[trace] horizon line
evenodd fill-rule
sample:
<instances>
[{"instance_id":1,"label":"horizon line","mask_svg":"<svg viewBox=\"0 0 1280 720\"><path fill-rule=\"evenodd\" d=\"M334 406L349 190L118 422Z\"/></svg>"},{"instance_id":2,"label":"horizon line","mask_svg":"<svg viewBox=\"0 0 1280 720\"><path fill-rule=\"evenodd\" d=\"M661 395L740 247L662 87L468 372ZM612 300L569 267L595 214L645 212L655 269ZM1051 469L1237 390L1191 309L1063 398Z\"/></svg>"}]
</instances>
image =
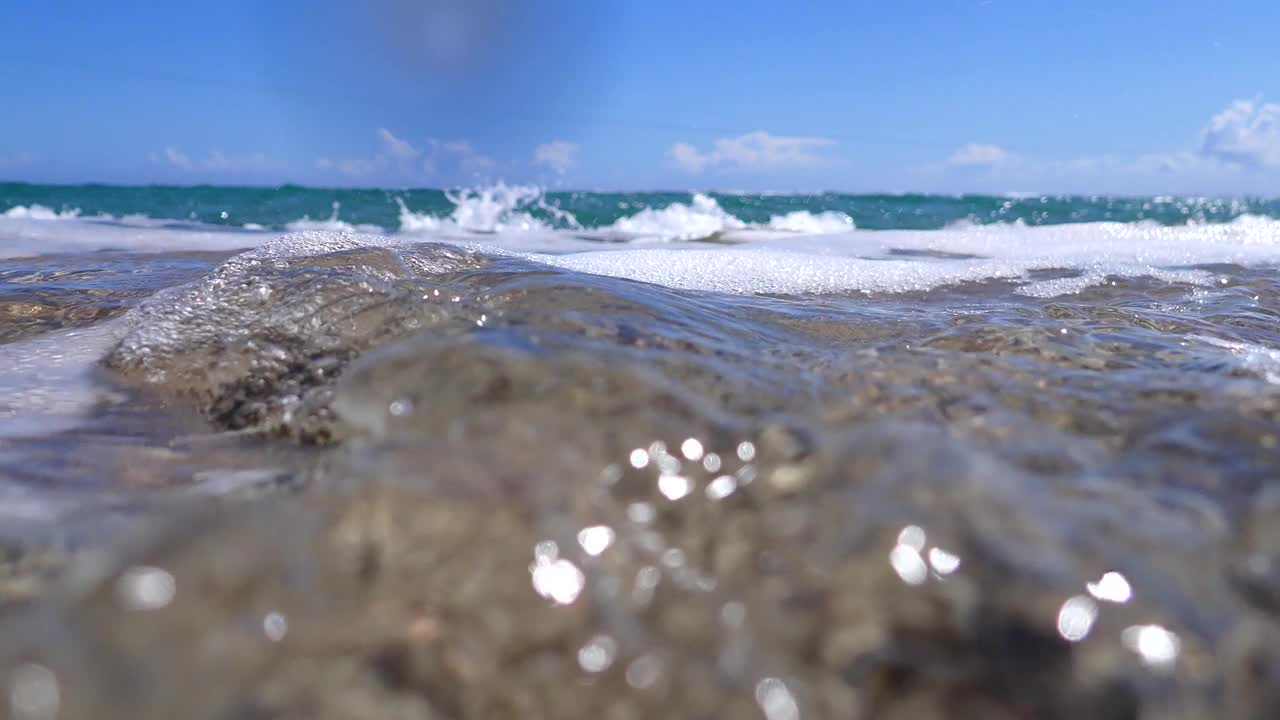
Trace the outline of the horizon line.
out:
<instances>
[{"instance_id":1,"label":"horizon line","mask_svg":"<svg viewBox=\"0 0 1280 720\"><path fill-rule=\"evenodd\" d=\"M862 191L827 189L810 191L800 190L774 190L752 191L733 189L698 188L620 189L553 188L535 183L509 183L501 180L484 184L443 186L312 185L294 182L270 183L197 183L184 184L159 182L140 183L92 181L74 182L37 182L25 180L0 179L0 186L19 186L59 188L102 187L141 189L155 188L181 190L207 188L273 190L292 188L308 190L357 192L367 191L440 192L466 190L480 190L499 187L533 187L544 193L566 194L579 193L602 194L700 194L785 196L826 195L903 197L908 196L957 197L999 197L1008 199L1056 197L1067 198L1090 198L1143 199L1160 197L1271 200L1280 200L1280 196L1245 193L1105 193L1005 191L990 192L978 191L947 192L916 190L886 190Z\"/></svg>"}]
</instances>

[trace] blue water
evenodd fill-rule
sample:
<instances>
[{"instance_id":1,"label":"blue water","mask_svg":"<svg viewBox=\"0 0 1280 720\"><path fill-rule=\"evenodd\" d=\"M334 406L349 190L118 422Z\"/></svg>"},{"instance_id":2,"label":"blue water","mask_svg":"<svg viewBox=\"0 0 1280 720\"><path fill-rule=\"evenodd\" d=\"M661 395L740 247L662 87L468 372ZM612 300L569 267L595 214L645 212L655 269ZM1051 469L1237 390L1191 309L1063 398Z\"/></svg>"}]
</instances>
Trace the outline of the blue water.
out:
<instances>
[{"instance_id":1,"label":"blue water","mask_svg":"<svg viewBox=\"0 0 1280 720\"><path fill-rule=\"evenodd\" d=\"M452 193L435 189L345 189L311 188L288 185L278 187L55 185L4 183L0 185L0 211L13 217L28 213L35 206L65 216L124 218L132 216L224 226L283 230L301 220L331 220L395 233L416 220L449 217L463 201L485 199L475 192ZM962 222L981 224L1019 222L1030 226L1107 221L1122 222L1150 221L1168 226L1194 222L1227 222L1244 215L1280 218L1280 199L1171 197L997 196L971 195L958 196L821 193L817 194L706 194L727 215L748 224L763 224L792 213L846 217L860 229L935 229ZM515 212L547 227L561 229L609 227L645 211L695 203L693 192L539 192L531 188L499 188L494 202L502 206L498 214Z\"/></svg>"}]
</instances>

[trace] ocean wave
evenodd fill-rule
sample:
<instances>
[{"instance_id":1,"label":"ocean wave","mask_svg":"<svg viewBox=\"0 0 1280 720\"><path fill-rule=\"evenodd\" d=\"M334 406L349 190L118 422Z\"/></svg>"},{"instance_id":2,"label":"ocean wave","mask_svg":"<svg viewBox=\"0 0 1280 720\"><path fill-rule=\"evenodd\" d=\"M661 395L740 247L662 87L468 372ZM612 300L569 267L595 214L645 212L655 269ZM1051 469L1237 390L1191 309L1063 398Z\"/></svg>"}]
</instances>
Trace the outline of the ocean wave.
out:
<instances>
[{"instance_id":1,"label":"ocean wave","mask_svg":"<svg viewBox=\"0 0 1280 720\"><path fill-rule=\"evenodd\" d=\"M1198 284L1212 279L1205 266L1229 263L1252 265L1280 263L1280 220L1258 214L1243 214L1227 222L1162 225L1152 220L1085 222L1045 226L1030 224L1021 218L999 223L957 222L931 230L872 230L855 227L855 218L841 211L797 209L765 215L755 206L739 211L769 218L752 222L727 210L733 201L696 192L685 201L666 196L664 207L629 206L630 214L591 228L560 206L566 196L549 197L536 187L499 185L448 192L449 210L431 213L413 210L404 198L391 196L400 208L398 242L439 240L524 256L566 268L693 290L740 293L920 292L948 284L1004 278L1015 281L1021 293L1044 297L1077 292L1115 277L1147 276L1177 283ZM257 247L271 234L261 224L209 225L191 221L163 221L140 216L102 219L33 205L13 207L0 216L0 257L112 248L144 251L227 250ZM384 227L342 218L342 205L334 201L328 219L303 218L284 224L288 230L385 235ZM727 243L715 246L690 243L714 237Z\"/></svg>"},{"instance_id":2,"label":"ocean wave","mask_svg":"<svg viewBox=\"0 0 1280 720\"><path fill-rule=\"evenodd\" d=\"M306 215L302 218L285 224L285 229L291 232L320 231L361 233L381 233L385 231L382 227L370 224L355 224L344 221L339 218L341 204L337 201L332 201L332 214L326 219L313 219ZM254 229L245 224L245 229Z\"/></svg>"},{"instance_id":3,"label":"ocean wave","mask_svg":"<svg viewBox=\"0 0 1280 720\"><path fill-rule=\"evenodd\" d=\"M669 240L688 240L706 238L728 230L739 230L747 228L747 223L723 210L715 199L697 192L689 204L673 203L661 209L646 208L629 217L620 218L605 229L611 231L633 236Z\"/></svg>"},{"instance_id":4,"label":"ocean wave","mask_svg":"<svg viewBox=\"0 0 1280 720\"><path fill-rule=\"evenodd\" d=\"M674 202L662 207L643 207L636 212L600 227L585 227L574 214L547 201L544 191L537 187L497 185L449 192L445 195L455 208L445 217L411 211L402 198L395 198L400 208L400 231L408 234L452 233L463 232L489 234L508 232L544 232L558 230L588 230L612 238L673 241L705 239L730 230L765 229L785 232L819 234L844 231L854 227L854 220L845 213L834 211L814 213L802 210L772 216L767 223L750 223L724 210L715 199L706 194L695 193L689 203Z\"/></svg>"},{"instance_id":5,"label":"ocean wave","mask_svg":"<svg viewBox=\"0 0 1280 720\"><path fill-rule=\"evenodd\" d=\"M704 239L731 231L764 230L803 234L826 234L846 231L856 227L853 218L843 212L829 211L815 213L805 210L792 211L781 215L772 215L766 223L748 222L725 210L714 198L702 193L695 193L690 203L673 203L662 208L645 208L630 216L621 218L602 229L612 234L641 239L676 241Z\"/></svg>"},{"instance_id":6,"label":"ocean wave","mask_svg":"<svg viewBox=\"0 0 1280 720\"><path fill-rule=\"evenodd\" d=\"M78 218L82 212L78 208L56 211L39 204L32 204L28 206L19 205L9 208L0 217L7 219L36 220L65 220Z\"/></svg>"},{"instance_id":7,"label":"ocean wave","mask_svg":"<svg viewBox=\"0 0 1280 720\"><path fill-rule=\"evenodd\" d=\"M482 234L464 230L451 218L433 219L430 230L395 234L378 242L414 242L433 239L527 257L543 263L595 274L621 277L690 290L737 293L921 292L949 284L1004 278L1016 282L1020 293L1045 297L1078 292L1113 277L1151 277L1174 283L1203 284L1214 278L1206 266L1280 264L1280 220L1246 215L1230 223L1163 226L1152 223L1096 223L1041 227L1016 224L970 225L939 230L883 231L854 229L841 218L821 218L811 229L844 226L841 232L789 232L718 217L707 202L698 214L694 204L665 213L639 213L653 224L624 226L671 232L684 228L690 237L717 231L731 244L647 243L602 243L581 231L512 229L505 221L484 224L493 231ZM72 219L58 222L0 217L0 257L105 249L144 251L227 250L257 247L271 234L258 230L181 227L159 223L145 226ZM320 235L343 235L361 227L336 219L339 230ZM289 238L270 241L273 247L288 246ZM1053 270L1051 279L1039 279L1037 271Z\"/></svg>"},{"instance_id":8,"label":"ocean wave","mask_svg":"<svg viewBox=\"0 0 1280 720\"><path fill-rule=\"evenodd\" d=\"M598 241L680 242L708 239L751 231L796 235L833 234L853 229L918 230L1011 224L1027 227L1105 222L1148 223L1160 226L1210 225L1280 217L1280 200L1248 198L1015 196L867 195L840 194L555 192L528 185L497 184L463 189L382 191L294 188L125 188L106 186L0 186L0 222L33 222L82 220L137 226L155 225L268 232L316 230L404 234L419 237L525 233L531 237L568 230Z\"/></svg>"},{"instance_id":9,"label":"ocean wave","mask_svg":"<svg viewBox=\"0 0 1280 720\"><path fill-rule=\"evenodd\" d=\"M814 234L821 234L834 233L854 229L855 225L853 218L845 213L836 211L828 211L815 214L803 211L793 211L781 216L772 216L768 223L769 229L791 232Z\"/></svg>"},{"instance_id":10,"label":"ocean wave","mask_svg":"<svg viewBox=\"0 0 1280 720\"><path fill-rule=\"evenodd\" d=\"M543 191L536 187L500 183L487 187L449 191L445 195L454 206L450 214L443 217L415 212L409 209L402 198L395 199L400 208L400 232L418 234L438 232L464 232L490 234L505 232L545 231L552 229L551 224L534 216L532 211L540 210L562 226L579 227L577 220L572 214L547 203Z\"/></svg>"}]
</instances>

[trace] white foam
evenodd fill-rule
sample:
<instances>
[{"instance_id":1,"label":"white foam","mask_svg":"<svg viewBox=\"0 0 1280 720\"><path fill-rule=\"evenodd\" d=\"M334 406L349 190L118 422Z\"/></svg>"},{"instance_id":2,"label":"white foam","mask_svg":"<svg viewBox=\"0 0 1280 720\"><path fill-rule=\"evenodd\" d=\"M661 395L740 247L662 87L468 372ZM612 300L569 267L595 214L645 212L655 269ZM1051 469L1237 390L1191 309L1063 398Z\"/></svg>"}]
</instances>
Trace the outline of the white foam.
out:
<instances>
[{"instance_id":1,"label":"white foam","mask_svg":"<svg viewBox=\"0 0 1280 720\"><path fill-rule=\"evenodd\" d=\"M369 224L356 224L332 218L326 219L312 219L305 215L303 218L286 223L285 228L290 232L323 231L365 233L380 233L384 230L380 226Z\"/></svg>"},{"instance_id":2,"label":"white foam","mask_svg":"<svg viewBox=\"0 0 1280 720\"><path fill-rule=\"evenodd\" d=\"M454 207L446 217L411 211L400 197L399 232L404 235L462 240L474 236L527 234L515 243L536 246L548 244L542 236L555 235L558 230L569 230L589 239L647 243L695 240L735 231L754 230L782 235L829 233L853 229L853 219L843 213L796 211L773 217L766 223L750 224L725 211L712 197L696 193L688 204L676 202L662 208L644 208L605 227L584 229L573 214L549 202L538 187L500 184L445 193ZM219 250L253 247L268 230L263 225L247 222L236 228L201 224L196 222L155 219L143 215L82 217L78 209L54 211L40 205L10 207L0 218L0 258L44 253L117 249L144 251L187 250ZM371 224L358 224L341 218L341 206L336 201L328 218L303 217L284 225L289 232L322 231L371 234L385 233L387 229Z\"/></svg>"},{"instance_id":3,"label":"white foam","mask_svg":"<svg viewBox=\"0 0 1280 720\"><path fill-rule=\"evenodd\" d=\"M621 218L604 230L635 238L669 240L688 240L704 238L729 230L740 230L748 227L745 222L723 210L714 199L704 194L699 193L694 195L690 204L674 203L662 209L646 208L631 216Z\"/></svg>"},{"instance_id":4,"label":"white foam","mask_svg":"<svg viewBox=\"0 0 1280 720\"><path fill-rule=\"evenodd\" d=\"M43 438L81 426L98 403L109 399L111 392L95 381L96 365L114 343L123 337L126 328L124 319L118 318L84 328L50 332L22 341L0 345L0 462L11 467L26 467L31 464L23 438ZM90 497L81 493L64 492L53 486L34 487L0 478L0 536L25 537L56 527L69 515L85 507Z\"/></svg>"},{"instance_id":5,"label":"white foam","mask_svg":"<svg viewBox=\"0 0 1280 720\"><path fill-rule=\"evenodd\" d=\"M702 239L727 231L755 228L797 233L828 233L852 229L854 220L844 213L829 211L815 214L807 211L797 211L773 217L765 225L752 225L727 212L710 196L697 192L688 204L676 202L661 208L644 208L605 227L591 229L587 235L604 239L676 241ZM541 189L533 186L510 186L500 183L490 187L450 192L446 194L455 207L448 217L443 218L411 212L399 198L401 232L417 234L437 233L455 235L462 233L547 232L553 229L552 225L532 216L527 210L540 209L553 218L555 227L582 230L581 224L573 214L548 203Z\"/></svg>"},{"instance_id":6,"label":"white foam","mask_svg":"<svg viewBox=\"0 0 1280 720\"><path fill-rule=\"evenodd\" d=\"M409 210L401 198L397 197L396 201L400 207L399 219L401 233L421 234L439 231L444 226L445 222L442 218L416 212Z\"/></svg>"},{"instance_id":7,"label":"white foam","mask_svg":"<svg viewBox=\"0 0 1280 720\"><path fill-rule=\"evenodd\" d=\"M532 230L545 228L544 224L520 209L542 198L541 190L530 186L507 186L501 183L492 187L451 192L445 194L456 207L449 218L458 228L474 232L496 233L506 230Z\"/></svg>"},{"instance_id":8,"label":"white foam","mask_svg":"<svg viewBox=\"0 0 1280 720\"><path fill-rule=\"evenodd\" d=\"M719 247L654 247L536 255L540 262L590 273L634 279L678 288L737 293L771 293L896 292L921 291L956 283L1000 278L1027 280L1032 270L1057 269L1075 272L1080 276L1059 281L1025 282L1020 292L1043 297L1079 291L1113 276L1150 276L1173 281L1203 283L1210 275L1187 267L1212 263L1263 264L1280 263L1280 221L1246 217L1229 224L1166 227L1153 224L1094 223L1035 227L1016 225L967 226L930 231L861 231L785 238L749 230L729 233L725 236L741 244Z\"/></svg>"},{"instance_id":9,"label":"white foam","mask_svg":"<svg viewBox=\"0 0 1280 720\"><path fill-rule=\"evenodd\" d=\"M957 224L938 230L867 231L853 228L853 219L839 213L797 211L754 225L729 214L710 196L695 193L690 202L643 209L600 230L581 230L576 218L547 204L537 187L501 185L449 193L455 209L445 218L411 212L401 201L401 241L436 240L527 256L537 261L579 271L628 278L679 288L740 293L916 292L954 283L1000 278L1017 281L1023 294L1046 297L1077 292L1113 277L1149 276L1175 282L1206 283L1211 275L1191 266L1219 263L1257 264L1280 263L1280 220L1248 215L1226 224L1198 223L1169 227L1151 223L1087 223L1047 226ZM107 248L142 250L221 250L256 247L269 235L259 230L175 224L146 218L85 218L34 207L9 210L0 220L0 257ZM314 238L345 233L373 233L381 228L342 221L336 204L329 220L292 222L289 227L326 231L309 233L305 246L322 247ZM1067 276L1034 281L1032 270L1068 270ZM537 208L552 216L559 230L529 214ZM714 235L731 244L715 245L693 242Z\"/></svg>"},{"instance_id":10,"label":"white foam","mask_svg":"<svg viewBox=\"0 0 1280 720\"><path fill-rule=\"evenodd\" d=\"M79 216L81 212L79 208L60 211L54 211L47 207L37 204L33 204L29 206L15 206L5 211L0 217L11 219L44 220L60 220L73 219Z\"/></svg>"},{"instance_id":11,"label":"white foam","mask_svg":"<svg viewBox=\"0 0 1280 720\"><path fill-rule=\"evenodd\" d=\"M635 241L668 241L697 240L736 231L749 230L768 230L783 233L816 234L843 232L854 228L854 219L842 212L828 211L817 213L801 210L773 216L764 224L748 223L724 210L713 197L696 192L688 204L676 202L662 208L645 208L630 216L621 218L610 225L589 234L605 239L623 239Z\"/></svg>"},{"instance_id":12,"label":"white foam","mask_svg":"<svg viewBox=\"0 0 1280 720\"><path fill-rule=\"evenodd\" d=\"M1213 274L1192 266L1220 263L1251 265L1280 263L1280 220L1245 218L1228 224L1167 227L1149 223L1100 223L1031 227L1015 224L958 227L928 231L851 231L809 235L744 228L723 233L730 245L674 241L657 246L650 244L603 244L582 239L580 233L557 231L499 233L461 238L445 233L422 236L382 238L317 233L281 238L242 258L308 254L344 248L353 243L393 245L420 239L442 240L481 250L519 255L541 263L588 273L633 279L677 288L720 292L781 294L924 291L961 282L1000 279L1016 281L1023 294L1045 297L1074 293L1106 281L1108 277L1152 277L1171 282L1206 284ZM1048 280L1033 280L1032 270L1065 270L1070 276Z\"/></svg>"},{"instance_id":13,"label":"white foam","mask_svg":"<svg viewBox=\"0 0 1280 720\"><path fill-rule=\"evenodd\" d=\"M732 245L712 245L687 241L604 243L584 239L581 231L509 230L482 235L462 231L456 224L442 222L438 230L389 237L314 231L273 240L236 260L242 262L284 255L306 255L365 245L394 245L425 240L450 242L476 249L520 255L545 264L595 274L628 278L677 288L736 293L774 293L779 294L924 291L945 285L1002 278L1017 282L1021 293L1043 297L1074 293L1106 281L1108 277L1153 277L1173 282L1206 284L1213 276L1192 266L1219 263L1251 265L1280 263L1280 221L1249 216L1231 223L1165 227L1150 223L1096 223L1032 227L1017 224L960 226L928 231L884 231L850 230L838 233L810 234L743 227L721 233ZM1033 280L1032 270L1065 270L1069 276L1046 280Z\"/></svg>"},{"instance_id":14,"label":"white foam","mask_svg":"<svg viewBox=\"0 0 1280 720\"><path fill-rule=\"evenodd\" d=\"M1197 340L1227 351L1233 360L1239 367L1262 376L1269 383L1280 384L1280 350L1260 345L1235 341L1230 341L1202 335L1192 335L1190 339Z\"/></svg>"},{"instance_id":15,"label":"white foam","mask_svg":"<svg viewBox=\"0 0 1280 720\"><path fill-rule=\"evenodd\" d=\"M356 233L380 233L384 231L380 226L368 224L354 224L341 220L339 216L341 204L337 201L333 201L331 216L326 219L311 219L307 214L301 219L286 223L286 229L291 232L324 231ZM247 223L244 229L251 229Z\"/></svg>"},{"instance_id":16,"label":"white foam","mask_svg":"<svg viewBox=\"0 0 1280 720\"><path fill-rule=\"evenodd\" d=\"M97 362L111 346L123 336L124 326L118 319L86 328L53 332L15 343L0 345L0 419L0 438L44 435L75 426L100 397L100 389L93 381L92 372Z\"/></svg>"},{"instance_id":17,"label":"white foam","mask_svg":"<svg viewBox=\"0 0 1280 720\"><path fill-rule=\"evenodd\" d=\"M842 212L830 211L814 214L807 211L794 211L781 216L772 216L768 224L769 229L792 232L812 234L835 233L854 229L854 219Z\"/></svg>"},{"instance_id":18,"label":"white foam","mask_svg":"<svg viewBox=\"0 0 1280 720\"><path fill-rule=\"evenodd\" d=\"M103 217L86 218L62 213L50 218L37 211L33 217L31 208L24 208L25 213L11 213L17 208L11 208L0 220L0 258L25 257L51 253L84 252L113 249L153 252L185 250L233 250L253 247L271 234L242 228L224 228L195 224L183 224L137 216L117 218Z\"/></svg>"},{"instance_id":19,"label":"white foam","mask_svg":"<svg viewBox=\"0 0 1280 720\"><path fill-rule=\"evenodd\" d=\"M448 216L442 217L413 212L400 198L400 232L406 234L461 239L476 235L502 235L500 243L505 247L514 242L517 246L547 244L546 239L557 234L557 229L573 231L579 239L639 242L704 239L727 230L746 229L753 226L726 212L710 196L695 194L690 204L677 203L661 208L643 208L633 215L621 218L608 226L584 229L573 214L547 202L542 190L532 186L509 186L500 183L494 186L445 193L455 207ZM809 229L837 229L834 224L837 214L824 213L817 216L799 211L776 219L781 224L776 229L795 231L803 226ZM540 219L529 212L536 209L552 217L551 223ZM838 229L847 229L850 224L841 221ZM511 236L525 234L517 239Z\"/></svg>"},{"instance_id":20,"label":"white foam","mask_svg":"<svg viewBox=\"0 0 1280 720\"><path fill-rule=\"evenodd\" d=\"M529 214L528 209L539 208L549 213L567 227L577 227L578 223L572 214L547 204L541 190L533 186L509 186L503 183L487 187L446 192L446 196L455 207L448 217L443 218L410 211L401 198L395 199L400 207L400 229L402 233L417 234L442 233L453 235L464 233L487 233L550 231L549 225Z\"/></svg>"}]
</instances>

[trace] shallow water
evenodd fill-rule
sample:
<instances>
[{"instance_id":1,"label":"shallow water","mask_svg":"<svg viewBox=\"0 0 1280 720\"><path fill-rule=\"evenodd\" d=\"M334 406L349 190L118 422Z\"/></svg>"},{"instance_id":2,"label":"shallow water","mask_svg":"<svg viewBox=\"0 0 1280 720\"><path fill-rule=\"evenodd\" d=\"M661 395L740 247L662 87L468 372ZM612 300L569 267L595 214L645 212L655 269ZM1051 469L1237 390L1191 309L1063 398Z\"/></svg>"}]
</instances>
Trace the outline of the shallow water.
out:
<instances>
[{"instance_id":1,"label":"shallow water","mask_svg":"<svg viewBox=\"0 0 1280 720\"><path fill-rule=\"evenodd\" d=\"M1267 717L1280 700L1280 533L1280 324L1275 225L1253 220L1211 226L1102 225L799 237L754 231L730 236L738 245L609 243L565 237L436 237L449 243L323 233L290 236L246 253L84 253L3 261L0 292L19 311L0 316L10 428L0 439L6 555L0 555L0 667L16 717L879 717Z\"/></svg>"}]
</instances>

